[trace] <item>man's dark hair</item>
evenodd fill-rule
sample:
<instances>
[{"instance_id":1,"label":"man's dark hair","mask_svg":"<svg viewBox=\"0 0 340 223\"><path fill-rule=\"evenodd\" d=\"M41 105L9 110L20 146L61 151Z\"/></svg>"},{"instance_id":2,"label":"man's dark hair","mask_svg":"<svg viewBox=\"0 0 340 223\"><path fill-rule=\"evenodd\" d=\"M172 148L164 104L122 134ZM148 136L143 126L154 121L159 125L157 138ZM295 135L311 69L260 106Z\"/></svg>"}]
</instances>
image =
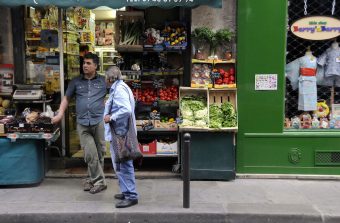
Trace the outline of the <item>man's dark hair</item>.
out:
<instances>
[{"instance_id":1,"label":"man's dark hair","mask_svg":"<svg viewBox=\"0 0 340 223\"><path fill-rule=\"evenodd\" d=\"M87 59L92 59L94 63L98 66L99 64L99 57L97 55L90 52L86 54L85 53L84 60Z\"/></svg>"},{"instance_id":2,"label":"man's dark hair","mask_svg":"<svg viewBox=\"0 0 340 223\"><path fill-rule=\"evenodd\" d=\"M79 50L81 52L89 51L89 46L87 45L80 45Z\"/></svg>"}]
</instances>

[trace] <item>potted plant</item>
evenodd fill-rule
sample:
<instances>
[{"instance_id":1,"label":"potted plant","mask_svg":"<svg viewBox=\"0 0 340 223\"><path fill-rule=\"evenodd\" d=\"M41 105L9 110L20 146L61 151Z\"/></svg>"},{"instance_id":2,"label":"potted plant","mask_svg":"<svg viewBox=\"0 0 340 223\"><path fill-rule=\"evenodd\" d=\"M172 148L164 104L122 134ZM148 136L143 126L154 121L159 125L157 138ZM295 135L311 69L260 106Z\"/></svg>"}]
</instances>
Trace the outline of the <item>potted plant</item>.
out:
<instances>
[{"instance_id":1,"label":"potted plant","mask_svg":"<svg viewBox=\"0 0 340 223\"><path fill-rule=\"evenodd\" d=\"M203 50L204 46L208 45L211 46L215 35L211 28L205 27L196 27L192 32L191 36L193 40L193 42L196 48L195 54L195 58L198 59L203 59L203 56L201 52Z\"/></svg>"},{"instance_id":2,"label":"potted plant","mask_svg":"<svg viewBox=\"0 0 340 223\"><path fill-rule=\"evenodd\" d=\"M217 44L222 46L223 49L224 47L225 55L226 59L229 60L232 58L231 49L231 44L232 40L234 37L234 33L227 28L217 30L215 37Z\"/></svg>"}]
</instances>

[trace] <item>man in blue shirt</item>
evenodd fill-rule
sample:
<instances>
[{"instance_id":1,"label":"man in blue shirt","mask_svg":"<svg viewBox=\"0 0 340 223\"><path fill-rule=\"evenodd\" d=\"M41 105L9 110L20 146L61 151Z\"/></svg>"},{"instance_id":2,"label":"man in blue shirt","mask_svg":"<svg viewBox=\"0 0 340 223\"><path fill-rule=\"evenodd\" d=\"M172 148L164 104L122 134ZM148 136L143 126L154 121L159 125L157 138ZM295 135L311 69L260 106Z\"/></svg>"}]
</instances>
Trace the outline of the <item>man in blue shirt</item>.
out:
<instances>
[{"instance_id":1,"label":"man in blue shirt","mask_svg":"<svg viewBox=\"0 0 340 223\"><path fill-rule=\"evenodd\" d=\"M84 187L84 191L89 191L92 195L106 189L107 187L103 170L104 166L104 157L106 148L104 136L104 125L103 121L104 103L104 99L106 95L106 83L105 78L97 74L96 70L99 63L99 59L97 55L89 53L84 56L83 71L85 72L71 81L67 89L64 97L60 105L58 114L52 118L52 123L56 123L60 122L67 108L71 98L75 96L76 102L77 124L77 129L80 139L81 146L84 150L84 159L88 166L88 173L90 178L86 180Z\"/></svg>"}]
</instances>

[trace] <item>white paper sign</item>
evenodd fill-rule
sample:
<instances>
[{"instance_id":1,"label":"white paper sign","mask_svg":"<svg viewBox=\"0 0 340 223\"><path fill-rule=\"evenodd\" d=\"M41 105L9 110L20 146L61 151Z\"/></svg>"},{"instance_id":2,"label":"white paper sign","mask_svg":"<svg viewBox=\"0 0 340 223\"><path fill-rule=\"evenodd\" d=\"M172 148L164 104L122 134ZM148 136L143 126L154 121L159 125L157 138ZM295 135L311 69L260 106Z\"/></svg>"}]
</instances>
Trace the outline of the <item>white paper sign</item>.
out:
<instances>
[{"instance_id":1,"label":"white paper sign","mask_svg":"<svg viewBox=\"0 0 340 223\"><path fill-rule=\"evenodd\" d=\"M277 74L256 74L255 77L255 90L277 90Z\"/></svg>"}]
</instances>

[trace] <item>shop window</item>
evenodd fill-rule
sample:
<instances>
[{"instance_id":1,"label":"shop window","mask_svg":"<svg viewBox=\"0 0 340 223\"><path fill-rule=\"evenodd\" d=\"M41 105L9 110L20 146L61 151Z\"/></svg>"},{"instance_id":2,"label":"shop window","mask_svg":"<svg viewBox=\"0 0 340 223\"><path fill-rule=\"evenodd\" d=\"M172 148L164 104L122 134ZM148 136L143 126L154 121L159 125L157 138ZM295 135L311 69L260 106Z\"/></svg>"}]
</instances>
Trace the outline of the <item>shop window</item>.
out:
<instances>
[{"instance_id":1,"label":"shop window","mask_svg":"<svg viewBox=\"0 0 340 223\"><path fill-rule=\"evenodd\" d=\"M328 129L333 128L340 128L334 125L335 120L332 116L332 114L337 112L332 110L332 104L340 104L340 82L337 86L336 81L329 84L320 83L318 80L316 86L317 95L315 99L312 100L317 104L315 112L308 108L304 109L305 104L302 102L301 93L299 87L299 81L294 83L291 78L286 78L285 109L285 129L310 129L314 128L317 129L324 128ZM333 4L337 2L333 0L322 1L316 0L301 1L299 0L290 0L288 6L287 46L286 63L288 64L306 55L306 51L310 50L317 60L327 49L331 47L334 42L340 42L340 38L339 37L331 39L318 41L299 38L291 32L290 27L295 21L307 16L331 16L338 19L340 15L340 4ZM300 72L299 77L301 77L301 70ZM299 99L301 100L299 107ZM286 74L288 77L287 70L286 70ZM338 76L340 79L340 72ZM329 108L329 114L327 111Z\"/></svg>"}]
</instances>

